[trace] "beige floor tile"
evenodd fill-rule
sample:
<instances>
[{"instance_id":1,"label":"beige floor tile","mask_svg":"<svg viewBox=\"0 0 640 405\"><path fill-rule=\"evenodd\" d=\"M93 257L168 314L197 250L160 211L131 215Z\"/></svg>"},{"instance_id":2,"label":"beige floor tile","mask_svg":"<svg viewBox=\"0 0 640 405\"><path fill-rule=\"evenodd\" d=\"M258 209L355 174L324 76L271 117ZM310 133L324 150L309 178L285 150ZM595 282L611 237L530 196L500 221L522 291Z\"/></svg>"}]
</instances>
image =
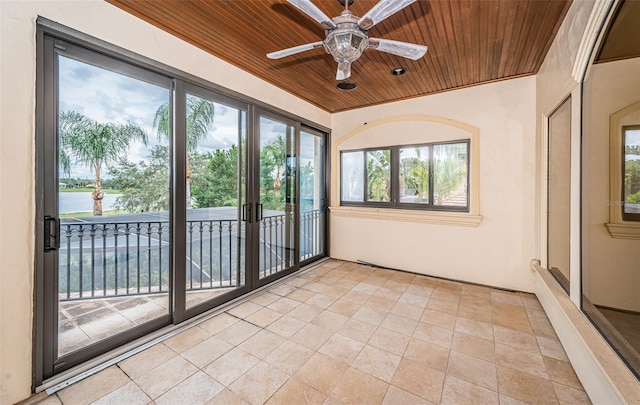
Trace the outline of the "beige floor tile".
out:
<instances>
[{"instance_id":1,"label":"beige floor tile","mask_svg":"<svg viewBox=\"0 0 640 405\"><path fill-rule=\"evenodd\" d=\"M511 305L518 306L523 306L523 303L519 293L514 293L499 291L491 291L490 295L492 302L499 302Z\"/></svg>"},{"instance_id":2,"label":"beige floor tile","mask_svg":"<svg viewBox=\"0 0 640 405\"><path fill-rule=\"evenodd\" d=\"M370 295L370 296L374 294L378 291L380 287L385 281L383 280L377 283L371 279L368 279L360 283L351 289L355 291L365 294Z\"/></svg>"},{"instance_id":3,"label":"beige floor tile","mask_svg":"<svg viewBox=\"0 0 640 405\"><path fill-rule=\"evenodd\" d=\"M520 297L522 301L524 306L528 309L532 309L542 311L543 309L539 301L534 294L524 293L520 293Z\"/></svg>"},{"instance_id":4,"label":"beige floor tile","mask_svg":"<svg viewBox=\"0 0 640 405\"><path fill-rule=\"evenodd\" d=\"M488 405L499 405L499 400L498 393L452 376L447 374L445 381L442 396L441 405L475 405L479 404Z\"/></svg>"},{"instance_id":5,"label":"beige floor tile","mask_svg":"<svg viewBox=\"0 0 640 405\"><path fill-rule=\"evenodd\" d=\"M336 298L327 296L322 294L317 294L312 297L306 301L307 304L315 306L322 309L326 309L333 304L336 300Z\"/></svg>"},{"instance_id":6,"label":"beige floor tile","mask_svg":"<svg viewBox=\"0 0 640 405\"><path fill-rule=\"evenodd\" d=\"M395 305L390 312L394 314L399 315L406 318L412 319L417 321L421 318L424 308L420 307L410 304L408 304L398 301Z\"/></svg>"},{"instance_id":7,"label":"beige floor tile","mask_svg":"<svg viewBox=\"0 0 640 405\"><path fill-rule=\"evenodd\" d=\"M161 343L153 346L133 356L118 363L118 365L131 379L135 379L177 355L178 354Z\"/></svg>"},{"instance_id":8,"label":"beige floor tile","mask_svg":"<svg viewBox=\"0 0 640 405\"><path fill-rule=\"evenodd\" d=\"M263 292L250 300L252 303L263 306L267 306L281 298L279 295L273 294L269 292Z\"/></svg>"},{"instance_id":9,"label":"beige floor tile","mask_svg":"<svg viewBox=\"0 0 640 405\"><path fill-rule=\"evenodd\" d=\"M267 326L275 321L281 317L282 317L282 313L273 310L268 308L263 308L258 311L245 318L246 321L263 328Z\"/></svg>"},{"instance_id":10,"label":"beige floor tile","mask_svg":"<svg viewBox=\"0 0 640 405\"><path fill-rule=\"evenodd\" d=\"M182 353L182 356L193 364L200 368L205 366L221 356L231 350L234 346L216 336L213 336L209 338Z\"/></svg>"},{"instance_id":11,"label":"beige floor tile","mask_svg":"<svg viewBox=\"0 0 640 405\"><path fill-rule=\"evenodd\" d=\"M445 372L447 367L449 352L447 348L417 339L412 338L405 352L404 357L407 359L423 364L438 371Z\"/></svg>"},{"instance_id":12,"label":"beige floor tile","mask_svg":"<svg viewBox=\"0 0 640 405\"><path fill-rule=\"evenodd\" d=\"M205 340L211 337L210 333L196 326L188 329L164 341L163 344L170 348L172 350L178 353L181 353L195 346Z\"/></svg>"},{"instance_id":13,"label":"beige floor tile","mask_svg":"<svg viewBox=\"0 0 640 405\"><path fill-rule=\"evenodd\" d=\"M546 357L542 356L549 376L552 381L558 383L581 390L584 389L578 378L573 368L569 362L555 359L550 357Z\"/></svg>"},{"instance_id":14,"label":"beige floor tile","mask_svg":"<svg viewBox=\"0 0 640 405\"><path fill-rule=\"evenodd\" d=\"M319 281L317 280L306 284L303 288L307 290L311 291L315 293L321 293L329 287L329 285Z\"/></svg>"},{"instance_id":15,"label":"beige floor tile","mask_svg":"<svg viewBox=\"0 0 640 405\"><path fill-rule=\"evenodd\" d=\"M322 393L328 395L336 384L342 377L349 367L343 363L339 362L319 353L315 353L293 376L313 387Z\"/></svg>"},{"instance_id":16,"label":"beige floor tile","mask_svg":"<svg viewBox=\"0 0 640 405\"><path fill-rule=\"evenodd\" d=\"M290 340L287 340L264 359L269 363L287 373L293 375L314 353L314 351L308 348L298 344Z\"/></svg>"},{"instance_id":17,"label":"beige floor tile","mask_svg":"<svg viewBox=\"0 0 640 405\"><path fill-rule=\"evenodd\" d=\"M399 315L392 313L388 314L380 325L380 327L408 336L412 336L418 323L416 319L409 318Z\"/></svg>"},{"instance_id":18,"label":"beige floor tile","mask_svg":"<svg viewBox=\"0 0 640 405\"><path fill-rule=\"evenodd\" d=\"M349 318L349 317L334 312L328 311L323 311L311 321L311 324L315 325L324 329L334 332L340 329L345 323Z\"/></svg>"},{"instance_id":19,"label":"beige floor tile","mask_svg":"<svg viewBox=\"0 0 640 405\"><path fill-rule=\"evenodd\" d=\"M372 296L375 297L385 298L394 302L394 303L397 302L404 292L405 291L400 291L388 288L384 286L383 286ZM428 298L421 295L425 300Z\"/></svg>"},{"instance_id":20,"label":"beige floor tile","mask_svg":"<svg viewBox=\"0 0 640 405\"><path fill-rule=\"evenodd\" d=\"M213 398L225 388L221 384L202 371L199 371L194 374L155 400L157 405L192 404L204 404Z\"/></svg>"},{"instance_id":21,"label":"beige floor tile","mask_svg":"<svg viewBox=\"0 0 640 405\"><path fill-rule=\"evenodd\" d=\"M525 351L509 346L496 343L495 347L496 353L496 363L508 367L543 378L547 379L549 378L542 356L537 353Z\"/></svg>"},{"instance_id":22,"label":"beige floor tile","mask_svg":"<svg viewBox=\"0 0 640 405\"><path fill-rule=\"evenodd\" d=\"M403 389L411 393L434 403L439 403L440 401L445 375L445 373L435 370L423 364L417 363L403 357L400 362L392 381L392 385Z\"/></svg>"},{"instance_id":23,"label":"beige floor tile","mask_svg":"<svg viewBox=\"0 0 640 405\"><path fill-rule=\"evenodd\" d=\"M382 405L427 405L434 404L409 392L391 385L388 390L383 400Z\"/></svg>"},{"instance_id":24,"label":"beige floor tile","mask_svg":"<svg viewBox=\"0 0 640 405\"><path fill-rule=\"evenodd\" d=\"M267 306L269 309L285 314L289 312L294 309L301 304L301 302L285 297L283 297L278 300L274 302Z\"/></svg>"},{"instance_id":25,"label":"beige floor tile","mask_svg":"<svg viewBox=\"0 0 640 405\"><path fill-rule=\"evenodd\" d=\"M364 346L364 344L344 336L338 334L334 334L318 351L320 353L349 365L354 361Z\"/></svg>"},{"instance_id":26,"label":"beige floor tile","mask_svg":"<svg viewBox=\"0 0 640 405\"><path fill-rule=\"evenodd\" d=\"M433 343L446 348L450 348L452 340L453 335L453 331L449 329L443 328L425 323L418 323L415 329L413 336L418 339Z\"/></svg>"},{"instance_id":27,"label":"beige floor tile","mask_svg":"<svg viewBox=\"0 0 640 405\"><path fill-rule=\"evenodd\" d=\"M356 319L351 318L344 323L341 328L337 330L337 333L343 336L348 337L359 342L366 343L370 338L377 328L375 325Z\"/></svg>"},{"instance_id":28,"label":"beige floor tile","mask_svg":"<svg viewBox=\"0 0 640 405\"><path fill-rule=\"evenodd\" d=\"M310 322L318 315L323 312L323 309L316 306L311 305L303 303L291 311L286 315L288 315L306 322Z\"/></svg>"},{"instance_id":29,"label":"beige floor tile","mask_svg":"<svg viewBox=\"0 0 640 405\"><path fill-rule=\"evenodd\" d=\"M398 300L398 302L414 306L420 308L426 308L429 300L423 296L405 292Z\"/></svg>"},{"instance_id":30,"label":"beige floor tile","mask_svg":"<svg viewBox=\"0 0 640 405\"><path fill-rule=\"evenodd\" d=\"M281 284L269 290L269 292L277 295L284 296L288 295L290 293L296 289L297 288L290 285L285 284Z\"/></svg>"},{"instance_id":31,"label":"beige floor tile","mask_svg":"<svg viewBox=\"0 0 640 405\"><path fill-rule=\"evenodd\" d=\"M238 348L235 348L211 363L203 369L207 374L226 386L230 385L249 369L259 362L260 360L254 356Z\"/></svg>"},{"instance_id":32,"label":"beige floor tile","mask_svg":"<svg viewBox=\"0 0 640 405\"><path fill-rule=\"evenodd\" d=\"M267 405L312 405L321 404L326 399L326 395L319 392L319 391L295 378L291 378L268 400Z\"/></svg>"},{"instance_id":33,"label":"beige floor tile","mask_svg":"<svg viewBox=\"0 0 640 405\"><path fill-rule=\"evenodd\" d=\"M456 320L456 316L443 312L437 311L430 309L425 309L422 316L420 320L422 322L452 330L454 329Z\"/></svg>"},{"instance_id":34,"label":"beige floor tile","mask_svg":"<svg viewBox=\"0 0 640 405\"><path fill-rule=\"evenodd\" d=\"M526 403L500 393L499 397L500 405L527 405Z\"/></svg>"},{"instance_id":35,"label":"beige floor tile","mask_svg":"<svg viewBox=\"0 0 640 405\"><path fill-rule=\"evenodd\" d=\"M250 301L247 301L232 308L226 311L229 314L242 319L256 312L263 307L254 303Z\"/></svg>"},{"instance_id":36,"label":"beige floor tile","mask_svg":"<svg viewBox=\"0 0 640 405\"><path fill-rule=\"evenodd\" d=\"M88 404L110 393L123 386L131 381L124 372L116 366L112 366L85 379L61 390L57 394L61 401L65 404L73 405Z\"/></svg>"},{"instance_id":37,"label":"beige floor tile","mask_svg":"<svg viewBox=\"0 0 640 405\"><path fill-rule=\"evenodd\" d=\"M332 391L331 396L346 405L375 404L381 403L389 386L390 385L368 374L362 372L353 368L349 368Z\"/></svg>"},{"instance_id":38,"label":"beige floor tile","mask_svg":"<svg viewBox=\"0 0 640 405\"><path fill-rule=\"evenodd\" d=\"M408 336L400 334L399 333L382 328L378 328L369 339L368 344L394 354L401 356L404 354L410 340Z\"/></svg>"},{"instance_id":39,"label":"beige floor tile","mask_svg":"<svg viewBox=\"0 0 640 405\"><path fill-rule=\"evenodd\" d=\"M568 358L565 351L560 342L557 338L552 339L540 336L537 336L536 339L541 353L545 356L554 358L559 360L568 361Z\"/></svg>"},{"instance_id":40,"label":"beige floor tile","mask_svg":"<svg viewBox=\"0 0 640 405\"><path fill-rule=\"evenodd\" d=\"M229 389L226 388L218 394L212 399L205 404L207 405L248 405L248 402L247 402Z\"/></svg>"},{"instance_id":41,"label":"beige floor tile","mask_svg":"<svg viewBox=\"0 0 640 405\"><path fill-rule=\"evenodd\" d=\"M366 373L370 374L379 379L390 383L392 380L396 369L402 357L366 344L352 364L352 367Z\"/></svg>"},{"instance_id":42,"label":"beige floor tile","mask_svg":"<svg viewBox=\"0 0 640 405\"><path fill-rule=\"evenodd\" d=\"M528 315L523 306L516 306L499 302L492 301L492 323L495 325L517 330L522 332L533 333L533 330L529 321Z\"/></svg>"},{"instance_id":43,"label":"beige floor tile","mask_svg":"<svg viewBox=\"0 0 640 405\"><path fill-rule=\"evenodd\" d=\"M314 351L319 349L333 334L329 331L311 324L308 324L302 328L294 335L290 339L292 341L302 345Z\"/></svg>"},{"instance_id":44,"label":"beige floor tile","mask_svg":"<svg viewBox=\"0 0 640 405\"><path fill-rule=\"evenodd\" d=\"M437 287L432 293L430 297L431 301L432 300L447 302L453 304L459 304L460 298L460 293L457 293L446 290L442 290Z\"/></svg>"},{"instance_id":45,"label":"beige floor tile","mask_svg":"<svg viewBox=\"0 0 640 405\"><path fill-rule=\"evenodd\" d=\"M485 295L464 295L466 294L461 295L459 305L461 307L474 308L478 308L481 310L491 312L491 305L490 293Z\"/></svg>"},{"instance_id":46,"label":"beige floor tile","mask_svg":"<svg viewBox=\"0 0 640 405\"><path fill-rule=\"evenodd\" d=\"M560 405L589 405L592 403L586 393L582 390L569 387L557 383L553 383L556 395Z\"/></svg>"},{"instance_id":47,"label":"beige floor tile","mask_svg":"<svg viewBox=\"0 0 640 405\"><path fill-rule=\"evenodd\" d=\"M471 307L464 305L460 305L458 308L457 316L460 317L488 323L492 323L492 319L490 307L488 305L486 311L483 306L483 308L475 307Z\"/></svg>"},{"instance_id":48,"label":"beige floor tile","mask_svg":"<svg viewBox=\"0 0 640 405\"><path fill-rule=\"evenodd\" d=\"M329 285L322 293L325 295L339 299L341 297L350 290L341 286L337 285Z\"/></svg>"},{"instance_id":49,"label":"beige floor tile","mask_svg":"<svg viewBox=\"0 0 640 405\"><path fill-rule=\"evenodd\" d=\"M138 385L147 395L153 399L157 398L199 370L196 367L183 358L178 356L158 366L152 370L144 374L135 380Z\"/></svg>"},{"instance_id":50,"label":"beige floor tile","mask_svg":"<svg viewBox=\"0 0 640 405\"><path fill-rule=\"evenodd\" d=\"M495 362L495 345L493 341L458 332L454 332L453 336L451 349L456 351L462 353L482 359L492 362Z\"/></svg>"},{"instance_id":51,"label":"beige floor tile","mask_svg":"<svg viewBox=\"0 0 640 405\"><path fill-rule=\"evenodd\" d=\"M458 302L448 302L434 299L430 298L427 304L426 309L445 313L451 315L455 316L457 314L458 306Z\"/></svg>"},{"instance_id":52,"label":"beige floor tile","mask_svg":"<svg viewBox=\"0 0 640 405\"><path fill-rule=\"evenodd\" d=\"M296 290L289 293L286 297L293 300L301 302L305 302L312 297L315 296L315 293L311 291L303 289L296 289Z\"/></svg>"},{"instance_id":53,"label":"beige floor tile","mask_svg":"<svg viewBox=\"0 0 640 405\"><path fill-rule=\"evenodd\" d=\"M398 281L392 279L388 279L382 286L382 287L402 293L406 290L410 283Z\"/></svg>"},{"instance_id":54,"label":"beige floor tile","mask_svg":"<svg viewBox=\"0 0 640 405\"><path fill-rule=\"evenodd\" d=\"M534 334L538 337L545 337L551 339L557 339L556 333L546 315L543 311L535 310L531 310L527 309L527 315L529 319L530 324Z\"/></svg>"},{"instance_id":55,"label":"beige floor tile","mask_svg":"<svg viewBox=\"0 0 640 405\"><path fill-rule=\"evenodd\" d=\"M384 312L390 312L396 304L398 302L398 298L390 298L387 296L372 295L363 305L371 309Z\"/></svg>"},{"instance_id":56,"label":"beige floor tile","mask_svg":"<svg viewBox=\"0 0 640 405\"><path fill-rule=\"evenodd\" d=\"M292 336L305 326L307 325L307 323L291 316L285 315L279 319L269 325L266 329L277 334L286 338L290 338Z\"/></svg>"},{"instance_id":57,"label":"beige floor tile","mask_svg":"<svg viewBox=\"0 0 640 405\"><path fill-rule=\"evenodd\" d=\"M241 349L255 356L260 359L263 359L267 356L283 343L286 339L272 332L265 330L261 330L261 331L249 338L238 346Z\"/></svg>"},{"instance_id":58,"label":"beige floor tile","mask_svg":"<svg viewBox=\"0 0 640 405\"><path fill-rule=\"evenodd\" d=\"M250 369L232 384L228 388L253 405L262 405L289 379L289 375L265 362L260 362Z\"/></svg>"},{"instance_id":59,"label":"beige floor tile","mask_svg":"<svg viewBox=\"0 0 640 405\"><path fill-rule=\"evenodd\" d=\"M517 331L513 329L505 328L494 325L494 342L514 347L523 350L531 351L536 353L540 353L537 340L534 335L528 333Z\"/></svg>"},{"instance_id":60,"label":"beige floor tile","mask_svg":"<svg viewBox=\"0 0 640 405\"><path fill-rule=\"evenodd\" d=\"M230 326L240 321L239 319L226 313L222 313L197 325L211 334L216 334L220 332Z\"/></svg>"},{"instance_id":61,"label":"beige floor tile","mask_svg":"<svg viewBox=\"0 0 640 405\"><path fill-rule=\"evenodd\" d=\"M352 317L353 318L376 325L380 325L387 315L387 312L382 311L373 309L366 306L362 306Z\"/></svg>"},{"instance_id":62,"label":"beige floor tile","mask_svg":"<svg viewBox=\"0 0 640 405\"><path fill-rule=\"evenodd\" d=\"M429 298L433 292L433 287L435 284L432 280L424 279L417 279L412 282L412 284L408 286L405 292Z\"/></svg>"},{"instance_id":63,"label":"beige floor tile","mask_svg":"<svg viewBox=\"0 0 640 405\"><path fill-rule=\"evenodd\" d=\"M454 330L457 332L463 333L474 336L489 340L493 340L493 327L490 323L480 322L464 318L457 318L455 328Z\"/></svg>"},{"instance_id":64,"label":"beige floor tile","mask_svg":"<svg viewBox=\"0 0 640 405\"><path fill-rule=\"evenodd\" d=\"M107 395L94 402L93 405L107 405L116 404L139 405L143 405L148 404L151 400L134 382L130 382L113 391Z\"/></svg>"},{"instance_id":65,"label":"beige floor tile","mask_svg":"<svg viewBox=\"0 0 640 405\"><path fill-rule=\"evenodd\" d=\"M453 351L450 353L447 371L447 375L451 375L466 381L497 392L498 388L496 367L494 363L467 355Z\"/></svg>"},{"instance_id":66,"label":"beige floor tile","mask_svg":"<svg viewBox=\"0 0 640 405\"><path fill-rule=\"evenodd\" d=\"M339 299L332 304L328 309L329 311L340 314L345 316L350 317L361 307L361 305L344 299Z\"/></svg>"},{"instance_id":67,"label":"beige floor tile","mask_svg":"<svg viewBox=\"0 0 640 405\"><path fill-rule=\"evenodd\" d=\"M238 345L244 341L258 332L262 329L248 322L244 321L240 321L218 333L216 336L234 345Z\"/></svg>"},{"instance_id":68,"label":"beige floor tile","mask_svg":"<svg viewBox=\"0 0 640 405\"><path fill-rule=\"evenodd\" d=\"M549 380L534 376L530 374L502 366L497 366L499 389L500 393L524 402L534 404L552 404L557 403L553 385Z\"/></svg>"},{"instance_id":69,"label":"beige floor tile","mask_svg":"<svg viewBox=\"0 0 640 405\"><path fill-rule=\"evenodd\" d=\"M363 292L352 289L340 298L347 300L352 301L359 304L363 304L374 295L368 294Z\"/></svg>"}]
</instances>

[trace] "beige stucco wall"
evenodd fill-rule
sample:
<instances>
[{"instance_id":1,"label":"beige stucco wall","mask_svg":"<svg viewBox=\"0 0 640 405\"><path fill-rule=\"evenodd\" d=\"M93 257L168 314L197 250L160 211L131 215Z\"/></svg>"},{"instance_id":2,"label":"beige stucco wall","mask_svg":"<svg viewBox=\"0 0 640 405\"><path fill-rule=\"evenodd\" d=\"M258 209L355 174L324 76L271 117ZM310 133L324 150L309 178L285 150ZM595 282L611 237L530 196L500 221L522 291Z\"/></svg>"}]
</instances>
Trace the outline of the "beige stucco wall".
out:
<instances>
[{"instance_id":1,"label":"beige stucco wall","mask_svg":"<svg viewBox=\"0 0 640 405\"><path fill-rule=\"evenodd\" d=\"M608 232L604 224L609 222L609 179L610 173L609 150L610 116L623 108L640 101L640 58L593 65L585 82L583 99L584 105L583 148L585 159L583 167L584 185L583 227L584 231L583 246L584 257L583 268L584 292L594 304L634 311L640 311L640 273L638 269L640 261L640 240L630 240L614 238ZM622 125L640 125L640 112L636 112L621 122Z\"/></svg>"},{"instance_id":2,"label":"beige stucco wall","mask_svg":"<svg viewBox=\"0 0 640 405\"><path fill-rule=\"evenodd\" d=\"M0 404L10 404L30 396L32 360L32 326L34 250L34 217L35 213L34 172L35 46L36 19L39 15L108 42L182 70L310 120L326 127L330 126L330 114L191 46L180 40L151 26L105 2L96 0L64 1L4 1L0 2L1 41L0 46L0 85L2 89L0 109L0 376Z\"/></svg>"},{"instance_id":3,"label":"beige stucco wall","mask_svg":"<svg viewBox=\"0 0 640 405\"><path fill-rule=\"evenodd\" d=\"M341 138L363 127L367 123L413 115L436 117L458 121L479 129L480 159L480 214L484 218L478 227L467 227L331 215L331 256L348 260L361 260L390 267L432 275L532 292L533 284L528 268L534 253L533 230L535 162L534 148L535 132L535 77L528 77L490 84L335 114L332 125L332 143L340 143ZM359 147L419 143L437 140L439 130L443 140L461 137L454 129L426 124L417 120L400 124L379 126L363 131L344 144L350 147ZM340 156L332 156L333 163L337 162Z\"/></svg>"}]
</instances>

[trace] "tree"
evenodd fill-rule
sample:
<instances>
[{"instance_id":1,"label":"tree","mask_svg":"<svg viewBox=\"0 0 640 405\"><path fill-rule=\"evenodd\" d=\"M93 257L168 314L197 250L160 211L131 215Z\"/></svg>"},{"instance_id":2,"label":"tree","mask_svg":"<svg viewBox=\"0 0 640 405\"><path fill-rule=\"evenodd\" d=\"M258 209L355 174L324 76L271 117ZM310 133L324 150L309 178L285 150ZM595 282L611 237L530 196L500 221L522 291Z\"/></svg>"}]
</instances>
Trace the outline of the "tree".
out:
<instances>
[{"instance_id":1,"label":"tree","mask_svg":"<svg viewBox=\"0 0 640 405\"><path fill-rule=\"evenodd\" d=\"M190 158L193 163L195 173L196 162L201 159L205 158L206 164L204 172L193 177L192 194L198 208L230 206L235 208L238 203L238 148L234 144L230 149L222 150L218 149L213 154L193 156Z\"/></svg>"},{"instance_id":2,"label":"tree","mask_svg":"<svg viewBox=\"0 0 640 405\"><path fill-rule=\"evenodd\" d=\"M151 148L151 153L147 161L143 161L137 164L121 159L118 165L110 169L110 174L114 183L119 185L123 195L118 198L113 206L117 209L133 212L165 211L169 209L169 178L169 150L167 146L158 145Z\"/></svg>"},{"instance_id":3,"label":"tree","mask_svg":"<svg viewBox=\"0 0 640 405\"><path fill-rule=\"evenodd\" d=\"M95 175L94 188L92 195L94 201L93 210L93 216L102 216L102 200L104 196L101 183L101 174L103 166L118 162L127 152L134 141L141 141L147 145L147 134L141 127L131 121L125 124L115 123L100 123L74 111L60 112L59 123L60 153L62 166L68 173L71 162L78 164L85 164L92 168Z\"/></svg>"},{"instance_id":4,"label":"tree","mask_svg":"<svg viewBox=\"0 0 640 405\"><path fill-rule=\"evenodd\" d=\"M366 153L367 163L367 196L368 201L390 201L390 150L374 150Z\"/></svg>"},{"instance_id":5,"label":"tree","mask_svg":"<svg viewBox=\"0 0 640 405\"><path fill-rule=\"evenodd\" d=\"M283 170L286 162L286 144L282 135L278 135L275 139L268 143L263 149L263 153L269 162L276 171L276 174L273 181L273 189L276 196L280 196L281 184L281 170Z\"/></svg>"},{"instance_id":6,"label":"tree","mask_svg":"<svg viewBox=\"0 0 640 405\"><path fill-rule=\"evenodd\" d=\"M187 95L186 102L186 122L187 152L196 152L199 145L207 136L213 126L215 113L214 102L207 99L195 96ZM155 114L153 125L158 136L169 140L171 135L171 111L168 103L164 103L158 109ZM191 170L188 157L187 160L187 205L191 206Z\"/></svg>"}]
</instances>

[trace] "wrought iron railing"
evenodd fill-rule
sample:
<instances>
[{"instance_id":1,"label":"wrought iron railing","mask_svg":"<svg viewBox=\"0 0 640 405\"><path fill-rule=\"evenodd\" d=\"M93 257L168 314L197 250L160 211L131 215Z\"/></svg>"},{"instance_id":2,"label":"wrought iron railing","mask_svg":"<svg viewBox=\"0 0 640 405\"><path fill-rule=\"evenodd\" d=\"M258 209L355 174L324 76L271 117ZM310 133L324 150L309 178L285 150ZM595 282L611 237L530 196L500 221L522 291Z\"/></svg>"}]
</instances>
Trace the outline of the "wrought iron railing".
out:
<instances>
[{"instance_id":1,"label":"wrought iron railing","mask_svg":"<svg viewBox=\"0 0 640 405\"><path fill-rule=\"evenodd\" d=\"M166 293L169 288L169 240L170 230L168 221L114 222L81 223L62 220L60 233L62 238L59 253L59 296L62 301L91 298ZM234 220L195 220L187 222L186 271L187 290L194 291L206 289L239 287L244 284L244 274L239 270L244 268L245 252L245 223ZM293 242L286 237L285 227L292 224L282 215L264 216L260 224L260 254L259 269L261 277L283 270L293 263ZM322 254L323 248L322 211L314 210L300 213L300 261Z\"/></svg>"}]
</instances>

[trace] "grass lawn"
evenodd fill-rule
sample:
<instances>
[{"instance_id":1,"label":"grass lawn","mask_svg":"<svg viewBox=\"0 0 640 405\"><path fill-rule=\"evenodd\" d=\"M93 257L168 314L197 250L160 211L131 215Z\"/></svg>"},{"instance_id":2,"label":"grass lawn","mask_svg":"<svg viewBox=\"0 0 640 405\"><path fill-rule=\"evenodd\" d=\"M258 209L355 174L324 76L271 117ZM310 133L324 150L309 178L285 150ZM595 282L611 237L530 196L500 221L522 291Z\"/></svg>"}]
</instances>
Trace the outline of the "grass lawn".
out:
<instances>
[{"instance_id":1,"label":"grass lawn","mask_svg":"<svg viewBox=\"0 0 640 405\"><path fill-rule=\"evenodd\" d=\"M91 212L79 212L75 213L71 213L61 214L58 216L62 219L69 219L87 217L93 217L93 213ZM121 213L125 213L125 211L117 210L106 210L108 211L103 211L103 216L107 216L120 214Z\"/></svg>"},{"instance_id":2,"label":"grass lawn","mask_svg":"<svg viewBox=\"0 0 640 405\"><path fill-rule=\"evenodd\" d=\"M77 187L75 188L58 188L59 192L93 192L94 188ZM113 189L103 189L104 194L122 194L121 190Z\"/></svg>"}]
</instances>

